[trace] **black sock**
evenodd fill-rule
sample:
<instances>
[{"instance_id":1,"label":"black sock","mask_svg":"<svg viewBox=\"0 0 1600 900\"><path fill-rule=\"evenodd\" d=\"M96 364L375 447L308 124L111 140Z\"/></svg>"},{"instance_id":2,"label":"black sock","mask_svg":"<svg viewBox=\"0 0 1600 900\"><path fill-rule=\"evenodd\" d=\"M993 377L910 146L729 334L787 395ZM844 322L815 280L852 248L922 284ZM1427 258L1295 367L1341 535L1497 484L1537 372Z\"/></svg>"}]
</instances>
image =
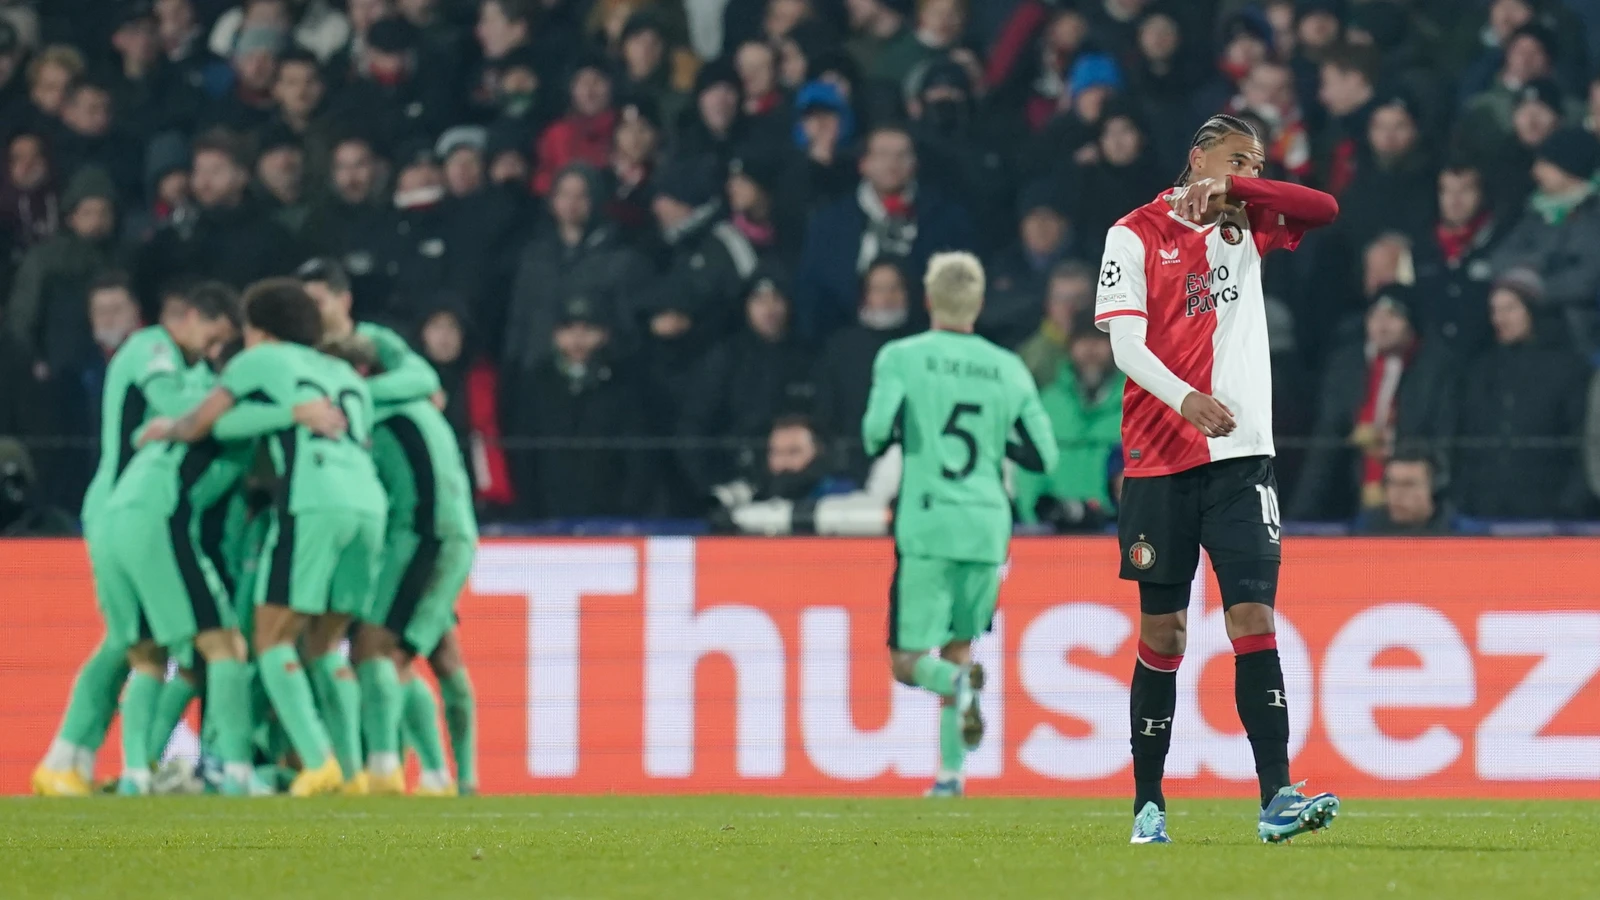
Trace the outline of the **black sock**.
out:
<instances>
[{"instance_id":1,"label":"black sock","mask_svg":"<svg viewBox=\"0 0 1600 900\"><path fill-rule=\"evenodd\" d=\"M1261 802L1263 809L1280 788L1290 784L1288 755L1289 717L1280 657L1273 640L1265 649L1254 649L1236 655L1236 706L1254 755L1261 794ZM1245 638L1235 642L1237 651L1240 643L1253 639Z\"/></svg>"},{"instance_id":2,"label":"black sock","mask_svg":"<svg viewBox=\"0 0 1600 900\"><path fill-rule=\"evenodd\" d=\"M1148 803L1154 803L1165 812L1165 800L1162 789L1165 761L1171 744L1171 727L1176 701L1176 675L1181 656L1161 657L1141 642L1139 646L1140 661L1136 662L1130 696L1131 745L1135 785L1134 811L1135 815Z\"/></svg>"}]
</instances>

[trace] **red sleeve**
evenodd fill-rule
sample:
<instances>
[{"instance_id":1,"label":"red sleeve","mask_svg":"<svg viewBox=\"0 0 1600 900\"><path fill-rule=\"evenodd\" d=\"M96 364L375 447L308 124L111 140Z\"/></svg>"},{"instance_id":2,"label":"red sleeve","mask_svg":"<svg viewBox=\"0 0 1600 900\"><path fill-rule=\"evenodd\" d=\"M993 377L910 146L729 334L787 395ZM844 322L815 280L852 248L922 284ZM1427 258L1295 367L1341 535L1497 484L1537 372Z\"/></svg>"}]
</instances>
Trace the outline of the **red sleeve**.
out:
<instances>
[{"instance_id":1,"label":"red sleeve","mask_svg":"<svg viewBox=\"0 0 1600 900\"><path fill-rule=\"evenodd\" d=\"M1338 203L1332 195L1317 190L1292 183L1253 178L1234 179L1230 188L1230 197L1248 204L1248 216L1258 248L1264 254L1275 249L1295 250L1306 231L1331 224L1339 213Z\"/></svg>"},{"instance_id":2,"label":"red sleeve","mask_svg":"<svg viewBox=\"0 0 1600 900\"><path fill-rule=\"evenodd\" d=\"M985 82L991 90L998 88L1009 78L1025 53L1032 45L1034 37L1047 19L1047 9L1042 3L1028 2L1017 8L1004 25L990 52L985 74Z\"/></svg>"}]
</instances>

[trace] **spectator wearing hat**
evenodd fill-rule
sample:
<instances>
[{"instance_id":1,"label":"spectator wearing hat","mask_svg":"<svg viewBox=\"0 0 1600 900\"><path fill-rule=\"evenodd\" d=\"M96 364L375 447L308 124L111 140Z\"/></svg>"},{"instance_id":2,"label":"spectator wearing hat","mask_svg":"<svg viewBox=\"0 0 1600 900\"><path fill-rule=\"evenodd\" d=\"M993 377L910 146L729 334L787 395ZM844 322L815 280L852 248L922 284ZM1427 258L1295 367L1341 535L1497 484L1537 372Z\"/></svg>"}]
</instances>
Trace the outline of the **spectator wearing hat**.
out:
<instances>
[{"instance_id":1,"label":"spectator wearing hat","mask_svg":"<svg viewBox=\"0 0 1600 900\"><path fill-rule=\"evenodd\" d=\"M1565 312L1571 328L1580 341L1590 341L1596 295L1600 295L1600 255L1594 251L1600 244L1600 203L1593 180L1600 163L1600 144L1594 136L1577 129L1566 129L1551 136L1539 149L1532 171L1536 187L1520 220L1495 252L1491 261L1496 273L1523 266L1535 271L1543 281L1545 302Z\"/></svg>"},{"instance_id":2,"label":"spectator wearing hat","mask_svg":"<svg viewBox=\"0 0 1600 900\"><path fill-rule=\"evenodd\" d=\"M1491 84L1465 101L1459 128L1466 133L1486 131L1509 136L1512 126L1512 116L1522 88L1540 79L1554 77L1557 42L1555 36L1545 27L1535 22L1516 29L1507 39L1500 68Z\"/></svg>"},{"instance_id":3,"label":"spectator wearing hat","mask_svg":"<svg viewBox=\"0 0 1600 900\"><path fill-rule=\"evenodd\" d=\"M628 246L618 228L601 215L603 189L598 174L580 162L559 173L546 200L549 219L520 253L505 320L507 324L501 360L509 373L529 369L550 352L551 342L564 302L575 296L612 298L611 309L636 297L652 276L647 260ZM618 319L605 324L626 353L637 338L625 312L617 309Z\"/></svg>"},{"instance_id":4,"label":"spectator wearing hat","mask_svg":"<svg viewBox=\"0 0 1600 900\"><path fill-rule=\"evenodd\" d=\"M414 135L434 135L452 118L454 106L447 81L425 67L424 47L421 32L405 18L390 17L378 20L368 31L365 52L352 78L339 88L329 102L331 115L337 121L360 129L382 145L392 147Z\"/></svg>"},{"instance_id":5,"label":"spectator wearing hat","mask_svg":"<svg viewBox=\"0 0 1600 900\"><path fill-rule=\"evenodd\" d=\"M679 122L670 146L670 155L676 158L713 157L726 163L743 137L742 82L732 64L725 60L715 60L702 67L696 75L693 106L683 112L684 119Z\"/></svg>"},{"instance_id":6,"label":"spectator wearing hat","mask_svg":"<svg viewBox=\"0 0 1600 900\"><path fill-rule=\"evenodd\" d=\"M804 157L799 189L808 212L854 190L859 180L858 164L849 149L854 141L857 120L848 98L834 82L818 80L806 84L797 93L795 103L797 118L794 137L795 144Z\"/></svg>"},{"instance_id":7,"label":"spectator wearing hat","mask_svg":"<svg viewBox=\"0 0 1600 900\"><path fill-rule=\"evenodd\" d=\"M286 129L268 129L259 142L255 168L257 194L267 215L292 236L298 237L303 234L309 213L309 205L306 187L306 153L298 138Z\"/></svg>"},{"instance_id":8,"label":"spectator wearing hat","mask_svg":"<svg viewBox=\"0 0 1600 900\"><path fill-rule=\"evenodd\" d=\"M266 125L274 111L272 90L276 74L277 57L287 49L285 33L273 26L253 25L241 29L227 57L230 66L222 89L201 111L197 126L203 129L221 128L240 134L251 133Z\"/></svg>"},{"instance_id":9,"label":"spectator wearing hat","mask_svg":"<svg viewBox=\"0 0 1600 900\"><path fill-rule=\"evenodd\" d=\"M1464 515L1490 519L1566 519L1586 516L1594 503L1586 488L1580 455L1589 373L1582 359L1561 336L1561 318L1548 310L1540 278L1531 270L1510 270L1501 276L1490 291L1489 304L1495 343L1465 368L1461 387L1451 491ZM1552 438L1556 441L1529 442L1529 436Z\"/></svg>"},{"instance_id":10,"label":"spectator wearing hat","mask_svg":"<svg viewBox=\"0 0 1600 900\"><path fill-rule=\"evenodd\" d=\"M1491 337L1486 298L1493 275L1491 257L1505 231L1487 204L1483 171L1468 163L1449 164L1439 173L1437 199L1438 217L1427 240L1420 240L1413 251L1420 327L1429 339L1438 336L1458 360L1467 360L1488 347Z\"/></svg>"},{"instance_id":11,"label":"spectator wearing hat","mask_svg":"<svg viewBox=\"0 0 1600 900\"><path fill-rule=\"evenodd\" d=\"M193 147L190 186L197 209L193 221L175 221L159 231L141 253L135 282L141 296L153 298L158 287L180 274L219 281L241 290L254 281L290 272L304 255L291 235L269 216L260 201L249 190L251 167L239 138L224 132L213 132L198 138Z\"/></svg>"},{"instance_id":12,"label":"spectator wearing hat","mask_svg":"<svg viewBox=\"0 0 1600 900\"><path fill-rule=\"evenodd\" d=\"M611 76L600 58L590 57L580 61L573 71L568 85L569 107L565 115L548 126L540 137L536 153L537 165L532 182L533 192L540 197L547 194L557 172L574 162L581 162L600 170L608 164L617 117L613 104Z\"/></svg>"},{"instance_id":13,"label":"spectator wearing hat","mask_svg":"<svg viewBox=\"0 0 1600 900\"><path fill-rule=\"evenodd\" d=\"M1382 231L1397 230L1412 235L1425 234L1429 226L1436 189L1435 164L1422 139L1413 101L1401 94L1392 94L1377 100L1368 118L1363 162L1340 200L1341 210L1338 227L1353 246L1362 246Z\"/></svg>"},{"instance_id":14,"label":"spectator wearing hat","mask_svg":"<svg viewBox=\"0 0 1600 900\"><path fill-rule=\"evenodd\" d=\"M314 186L324 185L328 175L335 135L335 121L328 112L326 84L315 56L303 50L290 50L280 58L271 95L276 103L275 114L268 129L283 129L298 139L305 153L306 184Z\"/></svg>"},{"instance_id":15,"label":"spectator wearing hat","mask_svg":"<svg viewBox=\"0 0 1600 900\"><path fill-rule=\"evenodd\" d=\"M126 244L142 244L149 241L159 229L180 218L191 218L195 212L193 199L189 187L190 156L186 137L176 132L167 132L157 136L150 142L145 155L143 188L146 201L142 208L126 209L122 217L122 232Z\"/></svg>"},{"instance_id":16,"label":"spectator wearing hat","mask_svg":"<svg viewBox=\"0 0 1600 900\"><path fill-rule=\"evenodd\" d=\"M1012 151L1022 136L1017 129L979 121L979 106L969 74L959 63L940 58L919 68L908 80L906 103L925 181L953 198L972 214L982 252L998 251L1015 224L1014 207L1016 190L1012 174Z\"/></svg>"},{"instance_id":17,"label":"spectator wearing hat","mask_svg":"<svg viewBox=\"0 0 1600 900\"><path fill-rule=\"evenodd\" d=\"M442 133L435 144L434 153L442 169L446 191L449 197L458 199L473 196L486 187L485 154L487 143L487 130L481 126L463 125L451 128Z\"/></svg>"},{"instance_id":18,"label":"spectator wearing hat","mask_svg":"<svg viewBox=\"0 0 1600 900\"><path fill-rule=\"evenodd\" d=\"M488 131L480 125L462 125L446 130L435 143L434 154L441 168L445 192L441 205L447 239L463 258L451 262L458 270L463 266L476 269L476 295L456 299L478 324L491 326L493 334L500 334L519 256L531 225L525 179L505 189L490 184L487 173ZM474 306L467 307L468 299L477 300Z\"/></svg>"},{"instance_id":19,"label":"spectator wearing hat","mask_svg":"<svg viewBox=\"0 0 1600 900\"><path fill-rule=\"evenodd\" d=\"M1366 311L1363 337L1334 351L1327 364L1312 437L1313 444L1289 506L1289 518L1313 520L1347 520L1383 505L1384 465L1397 448L1434 455L1437 471L1443 471L1446 446L1454 429L1453 375L1448 355L1432 340L1422 337L1415 322L1415 294L1411 288L1394 284L1380 291Z\"/></svg>"},{"instance_id":20,"label":"spectator wearing hat","mask_svg":"<svg viewBox=\"0 0 1600 900\"><path fill-rule=\"evenodd\" d=\"M984 307L977 323L978 332L999 345L1016 348L1037 328L1052 272L1074 252L1075 233L1057 186L1049 181L1033 182L1023 189L1012 217L1016 222L1017 241L993 256L986 266L989 286Z\"/></svg>"},{"instance_id":21,"label":"spectator wearing hat","mask_svg":"<svg viewBox=\"0 0 1600 900\"><path fill-rule=\"evenodd\" d=\"M1125 83L1119 66L1108 53L1082 53L1073 63L1059 110L1029 143L1022 160L1023 171L1030 177L1043 177L1060 172L1067 161L1081 165L1093 164L1098 155L1094 147L1107 101L1123 89Z\"/></svg>"},{"instance_id":22,"label":"spectator wearing hat","mask_svg":"<svg viewBox=\"0 0 1600 900\"><path fill-rule=\"evenodd\" d=\"M1078 213L1079 256L1091 259L1100 259L1106 234L1121 216L1143 204L1170 183L1166 171L1156 168L1142 120L1133 106L1119 99L1106 107L1094 146L1094 161L1077 169L1070 177L1075 186L1073 207Z\"/></svg>"},{"instance_id":23,"label":"spectator wearing hat","mask_svg":"<svg viewBox=\"0 0 1600 900\"><path fill-rule=\"evenodd\" d=\"M1496 210L1521 211L1534 188L1531 172L1538 149L1548 138L1564 127L1570 108L1561 87L1554 79L1542 78L1529 83L1518 92L1511 118L1511 131L1507 135L1494 130L1470 131L1458 128L1451 144L1465 158L1475 161L1486 171L1494 171L1497 177L1490 186L1492 205Z\"/></svg>"},{"instance_id":24,"label":"spectator wearing hat","mask_svg":"<svg viewBox=\"0 0 1600 900\"><path fill-rule=\"evenodd\" d=\"M176 129L188 130L194 127L206 99L198 84L187 79L183 70L163 54L157 30L157 18L149 4L135 3L123 9L110 39L120 63L110 75L109 85L115 110L127 133L142 141L159 132Z\"/></svg>"},{"instance_id":25,"label":"spectator wearing hat","mask_svg":"<svg viewBox=\"0 0 1600 900\"><path fill-rule=\"evenodd\" d=\"M55 235L61 224L62 214L59 189L43 136L32 132L20 132L11 137L7 144L5 166L0 183L0 272L4 272L7 280L25 252Z\"/></svg>"},{"instance_id":26,"label":"spectator wearing hat","mask_svg":"<svg viewBox=\"0 0 1600 900\"><path fill-rule=\"evenodd\" d=\"M540 353L538 363L507 378L515 400L506 410L510 468L517 498L516 511L522 519L561 519L640 516L646 512L652 461L650 453L627 444L641 437L640 423L645 421L645 401L638 381L625 365L619 365L611 348L611 324L616 318L601 297L581 294L567 298L557 310L550 350Z\"/></svg>"},{"instance_id":27,"label":"spectator wearing hat","mask_svg":"<svg viewBox=\"0 0 1600 900\"><path fill-rule=\"evenodd\" d=\"M862 176L854 195L842 197L816 211L810 221L797 278L795 301L797 332L803 340L815 343L854 319L858 305L860 276L881 256L902 260L907 272L922 272L933 252L976 247L973 223L963 208L936 189L920 185L914 140L903 128L879 127L868 135L860 168Z\"/></svg>"},{"instance_id":28,"label":"spectator wearing hat","mask_svg":"<svg viewBox=\"0 0 1600 900\"><path fill-rule=\"evenodd\" d=\"M87 287L95 276L118 263L115 236L117 190L106 172L95 168L84 168L68 181L61 199L64 229L32 248L23 257L12 286L5 321L17 344L17 351L31 364L34 379L48 391L67 390L76 376L67 374L91 354L93 343L86 310ZM81 385L73 391L74 402L82 404Z\"/></svg>"},{"instance_id":29,"label":"spectator wearing hat","mask_svg":"<svg viewBox=\"0 0 1600 900\"><path fill-rule=\"evenodd\" d=\"M674 87L671 58L665 25L657 14L648 10L642 10L629 16L620 34L618 45L620 70L616 87L619 96L637 100L646 97L661 121L676 123L688 103L688 97Z\"/></svg>"},{"instance_id":30,"label":"spectator wearing hat","mask_svg":"<svg viewBox=\"0 0 1600 900\"><path fill-rule=\"evenodd\" d=\"M910 310L911 295L906 274L896 260L884 259L872 264L861 278L860 304L855 321L830 334L817 357L813 380L817 389L814 415L825 433L842 436L854 434L865 414L871 383L871 372L878 353L887 342L913 334ZM871 462L860 443L852 440L845 446L845 471L858 481L866 478Z\"/></svg>"},{"instance_id":31,"label":"spectator wearing hat","mask_svg":"<svg viewBox=\"0 0 1600 900\"><path fill-rule=\"evenodd\" d=\"M749 242L760 258L777 260L786 270L797 262L804 231L804 219L794 215L794 204L782 202L783 158L773 151L760 145L751 145L730 162L726 187L730 222Z\"/></svg>"},{"instance_id":32,"label":"spectator wearing hat","mask_svg":"<svg viewBox=\"0 0 1600 900\"><path fill-rule=\"evenodd\" d=\"M675 159L661 170L653 209L668 250L668 263L645 305L648 332L655 343L674 346L698 356L703 348L736 330L747 280L754 274L759 257L749 240L728 221L725 202L723 167L712 159Z\"/></svg>"},{"instance_id":33,"label":"spectator wearing hat","mask_svg":"<svg viewBox=\"0 0 1600 900\"><path fill-rule=\"evenodd\" d=\"M745 297L743 326L711 347L695 374L695 387L687 394L678 428L679 436L696 441L715 440L723 447L739 443L738 450L694 448L681 451L679 464L702 493L750 468L757 447L773 421L784 414L810 412L816 391L811 379L813 357L793 339L790 329L790 307L785 273L773 263L763 263L753 274Z\"/></svg>"}]
</instances>

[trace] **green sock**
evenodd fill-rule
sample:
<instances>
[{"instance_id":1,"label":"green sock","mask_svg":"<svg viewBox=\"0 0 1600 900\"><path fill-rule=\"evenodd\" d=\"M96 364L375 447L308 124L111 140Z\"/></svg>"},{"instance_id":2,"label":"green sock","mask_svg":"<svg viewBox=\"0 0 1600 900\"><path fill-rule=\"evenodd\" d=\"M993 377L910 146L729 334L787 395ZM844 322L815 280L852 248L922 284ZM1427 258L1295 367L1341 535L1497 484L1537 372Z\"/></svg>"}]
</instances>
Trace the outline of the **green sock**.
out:
<instances>
[{"instance_id":1,"label":"green sock","mask_svg":"<svg viewBox=\"0 0 1600 900\"><path fill-rule=\"evenodd\" d=\"M962 718L954 704L942 704L940 712L940 724L939 737L941 774L959 774L963 772L966 749L962 733Z\"/></svg>"},{"instance_id":2,"label":"green sock","mask_svg":"<svg viewBox=\"0 0 1600 900\"><path fill-rule=\"evenodd\" d=\"M325 654L312 662L312 683L318 699L318 707L328 728L334 752L347 778L352 777L361 770L360 691L356 677L342 653L335 650Z\"/></svg>"},{"instance_id":3,"label":"green sock","mask_svg":"<svg viewBox=\"0 0 1600 900\"><path fill-rule=\"evenodd\" d=\"M163 682L150 674L136 670L129 681L122 700L122 738L124 771L148 771L152 760L149 739L156 708Z\"/></svg>"},{"instance_id":4,"label":"green sock","mask_svg":"<svg viewBox=\"0 0 1600 900\"><path fill-rule=\"evenodd\" d=\"M60 738L75 745L93 750L102 744L118 704L118 697L129 674L125 648L112 646L103 640L81 666L74 681L59 733Z\"/></svg>"},{"instance_id":5,"label":"green sock","mask_svg":"<svg viewBox=\"0 0 1600 900\"><path fill-rule=\"evenodd\" d=\"M914 670L914 681L916 685L944 697L955 696L955 683L960 673L960 667L953 663L931 656L923 656L917 660Z\"/></svg>"},{"instance_id":6,"label":"green sock","mask_svg":"<svg viewBox=\"0 0 1600 900\"><path fill-rule=\"evenodd\" d=\"M437 722L438 713L437 704L431 689L423 679L414 676L405 686L404 727L410 732L423 772L443 771L445 765L443 748Z\"/></svg>"},{"instance_id":7,"label":"green sock","mask_svg":"<svg viewBox=\"0 0 1600 900\"><path fill-rule=\"evenodd\" d=\"M173 732L196 694L195 686L181 673L162 686L157 702L149 738L150 753L158 760L164 752Z\"/></svg>"},{"instance_id":8,"label":"green sock","mask_svg":"<svg viewBox=\"0 0 1600 900\"><path fill-rule=\"evenodd\" d=\"M362 700L361 718L362 722L362 733L368 755L381 753L399 754L399 734L404 702L404 694L394 662L385 656L363 661L357 668Z\"/></svg>"},{"instance_id":9,"label":"green sock","mask_svg":"<svg viewBox=\"0 0 1600 900\"><path fill-rule=\"evenodd\" d=\"M308 770L319 768L325 764L330 748L328 735L319 719L311 687L294 647L288 644L278 644L259 655L259 666L261 679L278 718L304 768Z\"/></svg>"},{"instance_id":10,"label":"green sock","mask_svg":"<svg viewBox=\"0 0 1600 900\"><path fill-rule=\"evenodd\" d=\"M251 732L250 701L250 667L242 661L224 659L207 663L206 731L214 731L216 752L225 764L247 764L251 762L250 741Z\"/></svg>"},{"instance_id":11,"label":"green sock","mask_svg":"<svg viewBox=\"0 0 1600 900\"><path fill-rule=\"evenodd\" d=\"M461 668L438 682L456 767L458 783L468 789L477 787L477 759L476 702L472 683L467 671Z\"/></svg>"}]
</instances>

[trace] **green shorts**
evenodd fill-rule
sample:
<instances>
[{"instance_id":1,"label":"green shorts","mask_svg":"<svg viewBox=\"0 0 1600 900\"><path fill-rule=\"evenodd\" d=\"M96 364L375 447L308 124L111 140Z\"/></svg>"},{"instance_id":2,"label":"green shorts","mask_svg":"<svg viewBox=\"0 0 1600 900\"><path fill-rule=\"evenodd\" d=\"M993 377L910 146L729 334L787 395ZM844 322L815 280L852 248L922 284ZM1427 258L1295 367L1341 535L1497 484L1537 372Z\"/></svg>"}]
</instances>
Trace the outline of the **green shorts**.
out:
<instances>
[{"instance_id":1,"label":"green shorts","mask_svg":"<svg viewBox=\"0 0 1600 900\"><path fill-rule=\"evenodd\" d=\"M207 554L201 548L197 528L192 527L192 518L182 513L170 516L157 511L122 509L115 512L115 531L97 536L104 547L108 582L114 592L131 591L156 643L170 648L184 646L203 631L235 627L235 619L226 586Z\"/></svg>"},{"instance_id":2,"label":"green shorts","mask_svg":"<svg viewBox=\"0 0 1600 900\"><path fill-rule=\"evenodd\" d=\"M117 532L103 525L85 524L85 540L95 587L96 601L106 627L108 641L125 648L151 637L150 627L141 610L132 584L122 577L113 563L112 538ZM95 522L104 522L103 516Z\"/></svg>"},{"instance_id":3,"label":"green shorts","mask_svg":"<svg viewBox=\"0 0 1600 900\"><path fill-rule=\"evenodd\" d=\"M402 647L411 655L426 656L431 654L445 634L454 626L456 604L470 574L477 542L465 537L437 537L401 531L388 534L376 593L366 621L386 628L397 636Z\"/></svg>"},{"instance_id":4,"label":"green shorts","mask_svg":"<svg viewBox=\"0 0 1600 900\"><path fill-rule=\"evenodd\" d=\"M996 607L1000 578L998 565L924 557L900 556L897 561L890 597L888 646L894 650L923 652L944 646L954 640L970 641L989 630Z\"/></svg>"},{"instance_id":5,"label":"green shorts","mask_svg":"<svg viewBox=\"0 0 1600 900\"><path fill-rule=\"evenodd\" d=\"M298 613L313 616L334 613L358 617L365 616L371 601L383 543L383 518L338 510L318 510L294 515L273 508L255 576L255 603L286 606Z\"/></svg>"}]
</instances>

